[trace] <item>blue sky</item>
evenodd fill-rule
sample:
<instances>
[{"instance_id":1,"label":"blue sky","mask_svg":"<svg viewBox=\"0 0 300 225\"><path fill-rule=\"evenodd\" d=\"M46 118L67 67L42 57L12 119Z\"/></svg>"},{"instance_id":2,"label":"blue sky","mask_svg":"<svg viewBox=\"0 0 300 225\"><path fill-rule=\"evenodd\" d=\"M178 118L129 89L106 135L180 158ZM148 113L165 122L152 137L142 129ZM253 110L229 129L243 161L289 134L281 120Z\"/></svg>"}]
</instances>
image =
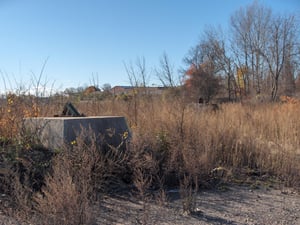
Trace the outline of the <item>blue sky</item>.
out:
<instances>
[{"instance_id":1,"label":"blue sky","mask_svg":"<svg viewBox=\"0 0 300 225\"><path fill-rule=\"evenodd\" d=\"M4 91L4 80L6 85L6 90L19 88L20 85L28 86L32 85L32 77L38 76L46 59L46 65L42 78L42 83L54 84L54 88L62 90L68 87L78 87L92 84L93 78L97 80L100 87L106 83L113 85L130 85L129 80L124 67L124 63L135 62L138 57L144 57L146 61L146 66L151 79L149 85L160 84L153 71L159 64L159 59L165 51L174 67L175 72L184 65L182 60L192 46L196 44L206 25L221 26L225 31L229 23L230 16L241 7L249 5L252 0L97 0L0 0L0 92ZM300 14L300 0L262 0L258 1L271 9L275 12Z\"/></svg>"}]
</instances>

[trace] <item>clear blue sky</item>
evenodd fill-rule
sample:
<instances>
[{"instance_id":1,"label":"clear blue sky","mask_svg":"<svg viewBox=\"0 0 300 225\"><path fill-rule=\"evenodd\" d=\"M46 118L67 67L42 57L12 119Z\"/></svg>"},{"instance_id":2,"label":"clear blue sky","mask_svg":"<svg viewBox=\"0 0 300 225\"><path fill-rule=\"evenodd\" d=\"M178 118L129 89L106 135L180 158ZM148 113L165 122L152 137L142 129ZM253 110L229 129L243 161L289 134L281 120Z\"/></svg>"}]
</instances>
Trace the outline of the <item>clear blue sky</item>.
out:
<instances>
[{"instance_id":1,"label":"clear blue sky","mask_svg":"<svg viewBox=\"0 0 300 225\"><path fill-rule=\"evenodd\" d=\"M183 66L182 60L192 46L196 44L202 31L206 25L219 26L225 29L229 23L230 16L242 6L248 6L252 0L80 0L0 0L0 92L3 92L4 86L3 77L6 82L7 89L17 88L22 84L26 86L30 85L33 72L38 77L44 61L48 58L43 77L43 82L46 78L49 85L54 83L55 88L64 89L68 87L75 87L92 84L91 80L98 77L100 87L106 83L113 85L129 85L129 80L124 67L124 62L135 62L137 57L145 57L147 69L151 77L149 84L159 84L153 72L154 67L159 66L159 59L165 51L174 67L175 71ZM260 3L272 8L274 12L291 13L296 13L300 15L300 0L261 0Z\"/></svg>"}]
</instances>

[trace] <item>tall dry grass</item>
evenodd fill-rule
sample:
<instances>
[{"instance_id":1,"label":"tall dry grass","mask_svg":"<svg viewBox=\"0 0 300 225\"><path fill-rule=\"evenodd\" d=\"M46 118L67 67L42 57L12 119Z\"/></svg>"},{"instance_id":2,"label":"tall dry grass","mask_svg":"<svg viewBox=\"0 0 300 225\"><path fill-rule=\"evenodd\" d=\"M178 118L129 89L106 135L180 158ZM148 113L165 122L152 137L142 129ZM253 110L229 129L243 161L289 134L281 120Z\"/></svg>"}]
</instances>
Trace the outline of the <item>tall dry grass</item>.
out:
<instances>
[{"instance_id":1,"label":"tall dry grass","mask_svg":"<svg viewBox=\"0 0 300 225\"><path fill-rule=\"evenodd\" d=\"M143 175L139 174L138 178L151 177L152 185L147 181L147 186L155 186L159 182L164 183L159 187L175 186L180 188L183 201L183 209L188 212L194 210L195 194L201 185L210 187L223 182L247 182L253 179L262 179L267 182L277 179L285 185L300 188L300 137L300 121L299 117L300 109L300 103L292 104L288 103L244 104L237 103L220 105L217 111L202 108L196 105L186 103L184 99L179 97L169 98L148 97L136 99L137 113L132 109L134 100L122 101L103 101L94 105L101 104L101 107L90 104L90 108L79 104L78 107L89 109L92 115L125 115L131 127L133 135L130 152L138 158L139 171L143 171Z\"/></svg>"},{"instance_id":2,"label":"tall dry grass","mask_svg":"<svg viewBox=\"0 0 300 225\"><path fill-rule=\"evenodd\" d=\"M40 193L34 196L34 200L36 204L35 210L39 212L37 218L44 220L43 224L57 224L61 225L82 224L94 224L95 220L92 204L101 199L101 194L111 191L116 185L120 184L126 169L127 155L125 152L115 152L118 150L113 148L104 150L97 143L95 134L89 130L83 130L79 137L72 144L72 146L66 146L54 159L52 166L52 170L46 178L45 184Z\"/></svg>"},{"instance_id":3,"label":"tall dry grass","mask_svg":"<svg viewBox=\"0 0 300 225\"><path fill-rule=\"evenodd\" d=\"M112 183L116 183L121 179L131 181L136 187L137 192L144 204L146 210L149 193L148 189L159 188L163 194L166 187L175 186L180 188L184 211L192 211L194 207L195 197L194 193L202 186L213 185L214 178L223 179L227 181L246 181L248 177L255 176L259 178L266 177L279 179L283 184L300 188L300 118L300 103L274 103L254 105L243 105L239 103L220 105L217 111L201 108L196 105L186 103L184 98L176 96L137 96L124 100L115 98L101 101L77 101L73 102L80 112L88 116L115 115L125 116L132 132L132 139L125 154L117 149L98 155L99 150L93 141L85 142L85 137L78 139L77 143L54 161L53 170L46 179L42 194L35 197L40 215L49 215L44 224L80 224L89 223L92 219L89 215L91 202L96 193L105 193ZM10 118L9 113L13 110L20 112L33 109L31 104L15 105L13 109L8 101L1 109L6 114L0 118L2 124L8 118L12 119L1 131L1 137L8 139L22 137L20 122L25 113L15 113L15 117ZM62 106L62 99L55 99L47 105L48 109L38 115L52 116L59 111L58 107ZM21 148L31 151L34 145L22 142ZM5 151L9 142L1 141L1 151ZM44 108L41 100L36 108ZM148 218L146 213L142 219L145 223ZM215 176L217 171L222 171L221 176Z\"/></svg>"},{"instance_id":4,"label":"tall dry grass","mask_svg":"<svg viewBox=\"0 0 300 225\"><path fill-rule=\"evenodd\" d=\"M171 171L176 171L178 179L186 173L201 177L209 176L213 168L224 167L238 174L244 169L254 170L261 175L277 176L289 185L300 185L300 178L298 174L300 157L300 121L299 117L300 109L299 103L293 104L270 103L254 105L230 104L223 104L217 112L211 111L205 111L194 105L185 103L183 98L161 98L148 96L138 100L138 115L133 115L132 106L134 102L117 100L97 103L88 106L83 104L77 106L87 109L91 115L124 115L131 126L133 137L132 143L136 145L135 149L139 149L143 151L151 149L152 153L158 161L160 169L167 175Z\"/></svg>"}]
</instances>

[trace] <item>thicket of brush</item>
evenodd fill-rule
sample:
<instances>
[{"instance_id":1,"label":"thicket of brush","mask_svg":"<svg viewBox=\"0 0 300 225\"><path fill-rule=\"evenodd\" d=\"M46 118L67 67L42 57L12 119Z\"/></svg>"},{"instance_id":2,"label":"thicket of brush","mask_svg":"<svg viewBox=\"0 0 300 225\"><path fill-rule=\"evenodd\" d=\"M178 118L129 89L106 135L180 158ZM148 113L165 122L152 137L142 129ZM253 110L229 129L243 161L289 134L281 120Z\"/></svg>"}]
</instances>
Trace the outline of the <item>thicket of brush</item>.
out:
<instances>
[{"instance_id":1,"label":"thicket of brush","mask_svg":"<svg viewBox=\"0 0 300 225\"><path fill-rule=\"evenodd\" d=\"M88 116L113 115L125 116L132 132L132 138L126 151L111 149L104 152L93 141L93 136L86 131L76 141L76 145L69 147L63 146L59 152L52 153L41 147L35 137L22 130L22 117L27 116L52 116L58 113L67 99L55 98L44 100L22 96L9 95L1 105L0 130L1 141L0 141L2 172L0 190L12 199L4 209L6 213L43 224L88 224L93 222L92 206L95 201L101 199L101 195L122 182L133 184L143 201L147 202L149 190L155 188L160 189L161 199L165 198L165 188L175 186L180 189L184 211L193 211L195 192L202 187L215 187L225 182L247 183L252 179L279 180L282 184L300 188L300 106L299 102L286 103L250 104L231 103L220 105L219 110L215 111L186 103L185 99L178 96L169 95L157 96L134 96L128 99L116 99L80 101L73 100L74 104L80 112ZM88 136L90 141L84 142Z\"/></svg>"}]
</instances>

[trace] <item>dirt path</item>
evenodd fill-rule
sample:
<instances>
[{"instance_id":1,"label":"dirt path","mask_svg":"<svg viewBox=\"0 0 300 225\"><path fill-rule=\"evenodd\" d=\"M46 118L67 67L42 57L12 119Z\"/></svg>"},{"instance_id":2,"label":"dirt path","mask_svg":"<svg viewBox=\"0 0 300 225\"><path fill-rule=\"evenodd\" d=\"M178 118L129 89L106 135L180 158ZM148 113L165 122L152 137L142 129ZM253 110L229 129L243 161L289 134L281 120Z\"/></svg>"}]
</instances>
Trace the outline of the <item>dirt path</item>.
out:
<instances>
[{"instance_id":1,"label":"dirt path","mask_svg":"<svg viewBox=\"0 0 300 225\"><path fill-rule=\"evenodd\" d=\"M98 207L99 214L97 218L97 224L141 224L145 221L145 224L225 224L229 225L238 224L257 224L268 225L280 224L295 225L300 224L300 195L290 190L286 189L285 191L276 189L268 190L262 188L251 190L248 187L234 186L225 191L205 191L201 192L197 195L196 206L196 211L189 216L182 212L182 203L177 192L170 193L172 199L168 201L168 206L158 206L155 202L147 203L144 211L142 202L132 197L117 196L105 198Z\"/></svg>"}]
</instances>

